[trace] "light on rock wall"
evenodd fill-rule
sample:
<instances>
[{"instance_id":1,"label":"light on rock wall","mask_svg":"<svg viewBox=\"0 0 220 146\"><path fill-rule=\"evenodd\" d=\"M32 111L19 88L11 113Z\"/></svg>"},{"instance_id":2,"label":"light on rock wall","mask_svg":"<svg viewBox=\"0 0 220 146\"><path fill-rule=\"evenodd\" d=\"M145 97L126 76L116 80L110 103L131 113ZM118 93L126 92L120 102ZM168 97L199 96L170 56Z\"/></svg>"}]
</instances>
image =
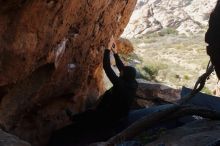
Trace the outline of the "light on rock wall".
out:
<instances>
[{"instance_id":1,"label":"light on rock wall","mask_svg":"<svg viewBox=\"0 0 220 146\"><path fill-rule=\"evenodd\" d=\"M120 22L122 15L120 14L118 15L117 16L117 21Z\"/></svg>"},{"instance_id":2,"label":"light on rock wall","mask_svg":"<svg viewBox=\"0 0 220 146\"><path fill-rule=\"evenodd\" d=\"M69 74L70 73L73 72L76 67L76 65L72 63L67 65L68 69Z\"/></svg>"},{"instance_id":3,"label":"light on rock wall","mask_svg":"<svg viewBox=\"0 0 220 146\"><path fill-rule=\"evenodd\" d=\"M55 50L55 67L57 68L59 64L60 60L62 57L65 51L66 46L66 42L69 40L65 38L60 42Z\"/></svg>"}]
</instances>

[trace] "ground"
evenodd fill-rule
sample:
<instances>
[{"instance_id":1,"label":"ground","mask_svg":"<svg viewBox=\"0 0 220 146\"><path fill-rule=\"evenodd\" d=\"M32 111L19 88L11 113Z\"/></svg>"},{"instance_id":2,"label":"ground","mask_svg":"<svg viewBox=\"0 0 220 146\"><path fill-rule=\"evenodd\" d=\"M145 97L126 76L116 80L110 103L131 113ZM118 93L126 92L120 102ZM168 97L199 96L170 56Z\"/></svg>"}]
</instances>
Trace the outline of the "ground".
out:
<instances>
[{"instance_id":1,"label":"ground","mask_svg":"<svg viewBox=\"0 0 220 146\"><path fill-rule=\"evenodd\" d=\"M155 33L146 35L139 38L130 39L135 48L135 53L129 57L135 62L140 62L135 65L138 69L142 77L148 80L159 82L171 86L175 88L181 88L182 86L186 86L192 88L198 77L205 72L206 67L208 63L209 59L208 55L206 53L206 45L204 41L204 32L194 35L189 36L183 35L179 35L174 31L176 30L169 29L159 32ZM217 82L217 78L213 75L207 83L207 86L202 90L205 92L210 94L215 87Z\"/></svg>"}]
</instances>

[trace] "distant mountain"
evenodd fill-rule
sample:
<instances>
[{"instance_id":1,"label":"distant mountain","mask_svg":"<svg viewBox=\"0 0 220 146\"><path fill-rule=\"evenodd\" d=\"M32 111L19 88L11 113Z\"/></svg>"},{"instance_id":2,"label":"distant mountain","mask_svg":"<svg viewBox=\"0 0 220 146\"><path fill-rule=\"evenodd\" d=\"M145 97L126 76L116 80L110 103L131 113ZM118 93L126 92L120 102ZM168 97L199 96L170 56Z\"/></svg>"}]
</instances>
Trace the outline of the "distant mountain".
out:
<instances>
[{"instance_id":1,"label":"distant mountain","mask_svg":"<svg viewBox=\"0 0 220 146\"><path fill-rule=\"evenodd\" d=\"M169 31L176 31L176 33L189 35L192 33L198 33L207 29L208 22L209 16L215 5L217 0L138 0L137 4L129 23L124 32L122 36L128 38L137 37L142 35L164 30L165 29L169 29Z\"/></svg>"}]
</instances>

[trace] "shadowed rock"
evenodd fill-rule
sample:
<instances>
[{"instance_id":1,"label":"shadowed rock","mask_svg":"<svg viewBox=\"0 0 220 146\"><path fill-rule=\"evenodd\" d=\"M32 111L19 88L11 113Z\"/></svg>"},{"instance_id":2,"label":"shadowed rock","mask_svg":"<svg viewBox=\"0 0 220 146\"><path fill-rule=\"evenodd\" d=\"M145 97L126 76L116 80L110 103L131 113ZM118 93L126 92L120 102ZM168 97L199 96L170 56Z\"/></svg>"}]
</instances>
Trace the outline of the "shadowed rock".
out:
<instances>
[{"instance_id":1,"label":"shadowed rock","mask_svg":"<svg viewBox=\"0 0 220 146\"><path fill-rule=\"evenodd\" d=\"M76 112L83 111L86 100L91 97L97 97L103 92L102 71L102 57L103 51L111 36L119 37L127 23L134 8L136 0L119 1L99 0L88 1L74 0L34 0L30 1L22 0L10 0L6 1L0 1L0 102L0 124L8 131L35 145L43 146L46 142L52 130L62 127L69 123L63 110L68 107Z\"/></svg>"},{"instance_id":2,"label":"shadowed rock","mask_svg":"<svg viewBox=\"0 0 220 146\"><path fill-rule=\"evenodd\" d=\"M0 129L0 145L3 146L31 146L30 144L24 141L13 135L9 134L5 132Z\"/></svg>"}]
</instances>

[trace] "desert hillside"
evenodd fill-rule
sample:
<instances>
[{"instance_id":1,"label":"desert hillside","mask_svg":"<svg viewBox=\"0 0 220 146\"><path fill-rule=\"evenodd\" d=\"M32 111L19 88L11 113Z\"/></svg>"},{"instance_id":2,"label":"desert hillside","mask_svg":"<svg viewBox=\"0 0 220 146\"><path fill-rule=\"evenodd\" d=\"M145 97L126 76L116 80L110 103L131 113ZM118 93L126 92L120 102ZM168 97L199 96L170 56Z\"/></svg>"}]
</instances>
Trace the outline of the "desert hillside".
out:
<instances>
[{"instance_id":1,"label":"desert hillside","mask_svg":"<svg viewBox=\"0 0 220 146\"><path fill-rule=\"evenodd\" d=\"M135 10L125 31L124 32L123 36L128 38L137 37L142 35L151 33L165 29L170 28L174 29L180 34L184 34L188 35L203 32L207 29L207 27L209 16L216 3L216 0L138 0Z\"/></svg>"},{"instance_id":2,"label":"desert hillside","mask_svg":"<svg viewBox=\"0 0 220 146\"><path fill-rule=\"evenodd\" d=\"M130 56L131 61L133 59L137 60L136 66L143 78L152 81L161 82L165 84L176 88L180 88L183 86L193 87L194 83L201 74L205 72L206 66L209 60L209 57L206 52L206 44L204 40L206 30L207 32L209 16L213 9L217 1L209 0L171 0L167 1L157 0L139 0L128 24L122 36L129 39L133 44L136 52ZM210 94L216 88L217 78L212 76L203 91Z\"/></svg>"}]
</instances>

